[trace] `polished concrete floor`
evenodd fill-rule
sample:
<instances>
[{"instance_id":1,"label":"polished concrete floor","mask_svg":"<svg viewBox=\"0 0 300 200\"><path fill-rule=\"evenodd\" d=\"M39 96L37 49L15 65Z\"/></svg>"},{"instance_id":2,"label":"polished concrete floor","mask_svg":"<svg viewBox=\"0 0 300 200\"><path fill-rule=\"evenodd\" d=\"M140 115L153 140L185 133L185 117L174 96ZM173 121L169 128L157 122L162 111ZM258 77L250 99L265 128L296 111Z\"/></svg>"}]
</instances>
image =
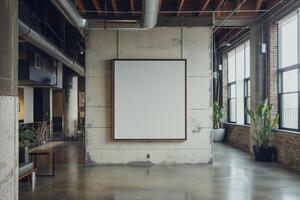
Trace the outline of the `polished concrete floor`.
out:
<instances>
[{"instance_id":1,"label":"polished concrete floor","mask_svg":"<svg viewBox=\"0 0 300 200\"><path fill-rule=\"evenodd\" d=\"M279 165L275 163L257 163L249 159L248 154L244 152L222 144L215 145L215 157L213 165L188 165L166 166L90 166L86 167L82 164L82 146L80 143L70 142L57 147L56 152L56 167L57 169L55 177L37 177L37 184L34 193L26 182L20 183L20 200L116 200L224 200L293 200L300 199L300 174L295 173L283 168Z\"/></svg>"}]
</instances>

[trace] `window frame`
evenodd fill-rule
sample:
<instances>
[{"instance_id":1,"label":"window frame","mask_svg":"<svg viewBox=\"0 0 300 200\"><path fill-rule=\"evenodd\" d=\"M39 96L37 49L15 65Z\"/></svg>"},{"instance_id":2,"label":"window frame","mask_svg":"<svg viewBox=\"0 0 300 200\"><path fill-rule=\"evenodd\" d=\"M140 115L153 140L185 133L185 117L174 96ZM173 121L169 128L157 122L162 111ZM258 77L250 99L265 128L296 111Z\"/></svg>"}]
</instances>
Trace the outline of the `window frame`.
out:
<instances>
[{"instance_id":1,"label":"window frame","mask_svg":"<svg viewBox=\"0 0 300 200\"><path fill-rule=\"evenodd\" d=\"M248 100L250 103L250 97L251 93L250 93L248 88L251 87L251 82L250 77L244 79L244 124L246 125L250 125L250 117L248 113L247 112L248 108L247 104L248 106ZM248 117L249 119L249 124L248 121Z\"/></svg>"},{"instance_id":2,"label":"window frame","mask_svg":"<svg viewBox=\"0 0 300 200\"><path fill-rule=\"evenodd\" d=\"M236 51L239 47L243 46L244 52L244 66L243 85L243 97L244 103L243 107L244 113L244 121L242 125L249 125L251 124L247 123L247 119L248 115L246 111L247 107L247 99L248 97L250 102L250 95L248 91L247 92L247 97L245 92L246 82L249 82L250 85L250 73L248 78L247 76L246 78L246 60L247 62L246 56L246 52L247 42L250 48L250 41L251 40L247 39L230 50L226 52L227 56L227 68L228 66L227 75L228 80L227 83L227 111L228 109L227 116L228 122L237 124L237 81L236 83L237 77L236 69L237 61L237 57L236 59L237 51ZM235 65L234 71L235 75L235 80L230 82L229 81L229 55L233 52L234 52L235 60L234 59ZM230 107L230 103L232 99L235 99L235 121L231 120L230 112L231 108ZM235 85L235 98L231 98L230 89L231 85ZM250 64L249 62L249 67L251 68Z\"/></svg>"},{"instance_id":3,"label":"window frame","mask_svg":"<svg viewBox=\"0 0 300 200\"><path fill-rule=\"evenodd\" d=\"M286 16L279 21L277 25L278 27L278 56L277 77L277 85L278 101L279 125L279 129L294 131L300 132L300 17L299 10L297 10ZM293 65L284 67L282 69L282 41L283 43L282 36L282 25L287 21L294 17L296 14L297 26L297 38L298 42L297 47L298 54L297 57L298 63ZM298 123L297 121L298 128L283 127L283 122L282 120L283 116L283 99L282 99L285 94L297 94L298 100L297 104L298 108L297 116L298 118ZM298 77L297 78L297 83L298 87L297 91L284 92L283 89L283 74L286 72L291 71L293 70L297 70Z\"/></svg>"},{"instance_id":4,"label":"window frame","mask_svg":"<svg viewBox=\"0 0 300 200\"><path fill-rule=\"evenodd\" d=\"M237 119L236 121L237 112L236 114L237 111L236 106L236 81L234 81L229 83L228 82L227 89L227 105L228 111L227 116L228 114L227 118L229 123L236 123ZM230 109L231 111L230 106L231 108L230 104L231 100L235 100L235 121L231 121L231 117L230 112L231 114ZM233 99L231 96L231 86L235 85L233 86L235 86L235 96Z\"/></svg>"}]
</instances>

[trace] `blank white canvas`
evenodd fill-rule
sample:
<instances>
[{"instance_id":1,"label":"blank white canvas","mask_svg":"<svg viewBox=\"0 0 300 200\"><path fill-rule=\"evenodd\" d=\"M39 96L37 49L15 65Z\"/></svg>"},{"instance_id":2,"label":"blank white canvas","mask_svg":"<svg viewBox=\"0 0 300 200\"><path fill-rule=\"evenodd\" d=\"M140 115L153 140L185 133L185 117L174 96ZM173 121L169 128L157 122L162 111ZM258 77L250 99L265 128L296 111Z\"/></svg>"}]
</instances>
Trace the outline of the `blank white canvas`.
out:
<instances>
[{"instance_id":1,"label":"blank white canvas","mask_svg":"<svg viewBox=\"0 0 300 200\"><path fill-rule=\"evenodd\" d=\"M138 139L142 140L153 139L186 139L186 65L185 60L114 60L114 139Z\"/></svg>"}]
</instances>

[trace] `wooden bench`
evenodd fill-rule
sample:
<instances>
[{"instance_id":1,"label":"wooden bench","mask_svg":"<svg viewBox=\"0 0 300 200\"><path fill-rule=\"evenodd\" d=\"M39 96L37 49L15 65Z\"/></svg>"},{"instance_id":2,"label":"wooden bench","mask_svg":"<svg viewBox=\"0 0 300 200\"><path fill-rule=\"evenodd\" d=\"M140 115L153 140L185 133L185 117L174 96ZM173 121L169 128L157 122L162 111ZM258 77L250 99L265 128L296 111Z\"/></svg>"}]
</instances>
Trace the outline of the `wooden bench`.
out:
<instances>
[{"instance_id":1,"label":"wooden bench","mask_svg":"<svg viewBox=\"0 0 300 200\"><path fill-rule=\"evenodd\" d=\"M51 162L52 166L52 173L50 174L37 174L37 176L54 176L55 174L55 163L54 165L55 157L55 150L54 150L56 146L60 145L64 142L48 142L48 143L35 147L29 150L29 155L31 160L34 164L34 168L36 168L37 164L37 157L40 156L45 155L49 157L49 161Z\"/></svg>"}]
</instances>

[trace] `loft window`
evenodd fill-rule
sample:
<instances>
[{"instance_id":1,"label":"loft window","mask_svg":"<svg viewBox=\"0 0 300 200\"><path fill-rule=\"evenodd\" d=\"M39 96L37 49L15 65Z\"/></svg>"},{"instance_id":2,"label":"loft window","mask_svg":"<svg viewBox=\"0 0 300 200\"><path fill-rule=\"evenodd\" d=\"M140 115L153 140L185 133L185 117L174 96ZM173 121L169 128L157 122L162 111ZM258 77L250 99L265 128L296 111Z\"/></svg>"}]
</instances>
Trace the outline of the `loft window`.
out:
<instances>
[{"instance_id":1,"label":"loft window","mask_svg":"<svg viewBox=\"0 0 300 200\"><path fill-rule=\"evenodd\" d=\"M298 11L288 16L279 22L279 62L278 71L279 89L278 87L279 95L279 104L280 122L279 126L283 129L288 129L295 130L299 131L299 98L300 94L299 85L300 61L299 50L299 11Z\"/></svg>"},{"instance_id":2,"label":"loft window","mask_svg":"<svg viewBox=\"0 0 300 200\"><path fill-rule=\"evenodd\" d=\"M250 122L249 116L247 114L246 109L250 109L250 89L249 91L250 85L250 45L249 40L236 48L232 50L228 53L228 121L233 123L242 124L249 124Z\"/></svg>"}]
</instances>

